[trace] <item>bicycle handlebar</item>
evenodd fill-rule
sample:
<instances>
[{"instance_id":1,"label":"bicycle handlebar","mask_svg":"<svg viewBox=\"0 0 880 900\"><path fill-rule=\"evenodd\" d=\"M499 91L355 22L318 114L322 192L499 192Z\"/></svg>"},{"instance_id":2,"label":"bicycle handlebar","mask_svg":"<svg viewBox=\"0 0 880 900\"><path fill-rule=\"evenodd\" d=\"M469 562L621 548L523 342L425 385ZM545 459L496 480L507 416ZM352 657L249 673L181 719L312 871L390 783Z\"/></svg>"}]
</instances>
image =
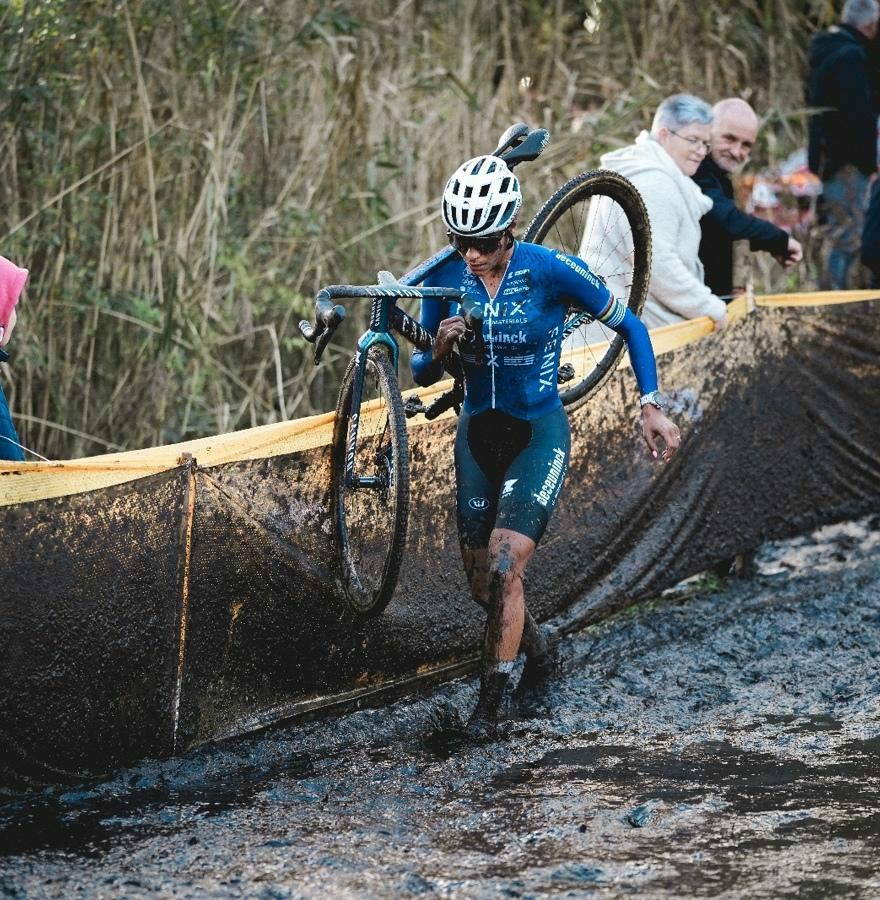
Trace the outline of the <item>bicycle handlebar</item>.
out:
<instances>
[{"instance_id":1,"label":"bicycle handlebar","mask_svg":"<svg viewBox=\"0 0 880 900\"><path fill-rule=\"evenodd\" d=\"M345 315L344 307L333 302L337 299L348 298L372 298L417 299L428 297L460 303L467 327L472 330L478 343L482 344L482 307L478 302L466 297L457 289L444 287L412 287L396 283L392 285L385 284L357 286L353 285L333 285L322 288L315 299L315 325L306 320L301 320L298 325L299 331L307 341L315 344L315 365L319 364L323 352Z\"/></svg>"}]
</instances>

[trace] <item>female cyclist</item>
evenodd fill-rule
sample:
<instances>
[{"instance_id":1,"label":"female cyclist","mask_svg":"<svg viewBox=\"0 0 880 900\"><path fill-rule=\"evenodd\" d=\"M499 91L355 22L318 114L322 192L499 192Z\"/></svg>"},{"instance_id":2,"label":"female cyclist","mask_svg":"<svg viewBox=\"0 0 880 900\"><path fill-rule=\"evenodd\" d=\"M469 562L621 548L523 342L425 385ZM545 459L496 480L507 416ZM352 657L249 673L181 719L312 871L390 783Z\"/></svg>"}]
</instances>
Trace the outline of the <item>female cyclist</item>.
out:
<instances>
[{"instance_id":1,"label":"female cyclist","mask_svg":"<svg viewBox=\"0 0 880 900\"><path fill-rule=\"evenodd\" d=\"M425 285L453 287L484 303L483 336L485 352L479 355L456 305L428 298L422 302L421 323L436 335L433 350L413 353L412 368L416 383L427 386L443 376L443 359L457 346L465 373L465 398L455 441L458 529L462 555L473 598L487 613L480 696L467 728L474 736L494 731L501 701L520 647L528 656L517 693L538 688L554 669L554 652L524 605L523 576L558 499L568 466L570 443L568 419L556 389L564 319L569 306L579 306L624 336L639 388L644 437L651 453L669 459L681 442L678 429L663 413L652 346L645 327L605 286L582 259L513 238L522 197L518 180L499 157L479 156L461 165L448 181L442 199L442 215L450 241L459 253L425 280Z\"/></svg>"}]
</instances>

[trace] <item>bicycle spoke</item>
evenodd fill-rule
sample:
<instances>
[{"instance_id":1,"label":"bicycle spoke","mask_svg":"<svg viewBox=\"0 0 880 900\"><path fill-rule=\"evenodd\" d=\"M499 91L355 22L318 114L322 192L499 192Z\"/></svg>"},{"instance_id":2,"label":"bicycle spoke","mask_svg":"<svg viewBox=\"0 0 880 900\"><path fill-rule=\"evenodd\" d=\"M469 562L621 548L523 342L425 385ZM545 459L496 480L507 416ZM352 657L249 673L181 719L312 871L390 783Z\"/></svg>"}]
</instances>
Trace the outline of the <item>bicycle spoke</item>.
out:
<instances>
[{"instance_id":1,"label":"bicycle spoke","mask_svg":"<svg viewBox=\"0 0 880 900\"><path fill-rule=\"evenodd\" d=\"M615 173L599 171L586 173L570 180L547 201L528 228L526 238L581 257L608 285L616 299L638 314L644 299L650 267L650 238L646 213L641 199L630 183ZM559 386L563 403L572 408L585 401L604 381L614 368L623 348L623 339L600 321L580 322L563 340L563 361L575 365L575 378Z\"/></svg>"}]
</instances>

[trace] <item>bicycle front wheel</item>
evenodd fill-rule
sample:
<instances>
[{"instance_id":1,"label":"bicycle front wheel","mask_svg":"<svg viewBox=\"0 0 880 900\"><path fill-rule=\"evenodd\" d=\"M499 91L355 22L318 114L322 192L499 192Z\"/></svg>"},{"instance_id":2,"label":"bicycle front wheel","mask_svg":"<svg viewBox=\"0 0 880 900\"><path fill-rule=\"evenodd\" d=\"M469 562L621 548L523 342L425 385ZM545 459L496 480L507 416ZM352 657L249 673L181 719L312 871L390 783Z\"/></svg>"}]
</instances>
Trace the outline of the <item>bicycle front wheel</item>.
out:
<instances>
[{"instance_id":1,"label":"bicycle front wheel","mask_svg":"<svg viewBox=\"0 0 880 900\"><path fill-rule=\"evenodd\" d=\"M581 257L605 281L615 297L621 300L636 315L640 314L647 294L651 262L651 237L648 216L642 198L629 180L613 171L595 169L570 179L545 202L528 227L523 239ZM623 338L603 324L573 308L567 315L561 362L573 366L574 377L558 386L561 400L569 410L578 408L597 392L614 370L620 359L624 345Z\"/></svg>"},{"instance_id":2,"label":"bicycle front wheel","mask_svg":"<svg viewBox=\"0 0 880 900\"><path fill-rule=\"evenodd\" d=\"M409 493L408 445L403 404L395 372L387 354L376 346L367 351L361 399L353 412L355 373L355 360L349 365L342 382L337 407L332 450L332 494L333 516L343 592L349 607L360 616L373 617L381 614L391 599L397 583L407 532ZM354 482L345 476L353 423L357 426L357 439L352 458Z\"/></svg>"}]
</instances>

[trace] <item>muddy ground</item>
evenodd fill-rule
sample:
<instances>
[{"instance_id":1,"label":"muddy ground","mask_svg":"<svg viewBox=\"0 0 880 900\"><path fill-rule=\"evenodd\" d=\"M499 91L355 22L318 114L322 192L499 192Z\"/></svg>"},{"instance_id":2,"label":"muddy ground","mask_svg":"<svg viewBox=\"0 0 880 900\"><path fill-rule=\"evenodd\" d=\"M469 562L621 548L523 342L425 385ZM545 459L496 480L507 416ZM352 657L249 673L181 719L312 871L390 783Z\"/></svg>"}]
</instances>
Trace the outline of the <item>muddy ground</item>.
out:
<instances>
[{"instance_id":1,"label":"muddy ground","mask_svg":"<svg viewBox=\"0 0 880 900\"><path fill-rule=\"evenodd\" d=\"M524 897L535 896L876 897L880 887L880 515L760 549L757 577L745 580L694 579L674 591L564 641L565 670L540 717L512 720L501 740L479 747L457 745L445 727L476 700L474 679L460 681L422 698L325 722L295 725L161 762L148 762L93 784L49 788L0 799L0 897Z\"/></svg>"}]
</instances>

